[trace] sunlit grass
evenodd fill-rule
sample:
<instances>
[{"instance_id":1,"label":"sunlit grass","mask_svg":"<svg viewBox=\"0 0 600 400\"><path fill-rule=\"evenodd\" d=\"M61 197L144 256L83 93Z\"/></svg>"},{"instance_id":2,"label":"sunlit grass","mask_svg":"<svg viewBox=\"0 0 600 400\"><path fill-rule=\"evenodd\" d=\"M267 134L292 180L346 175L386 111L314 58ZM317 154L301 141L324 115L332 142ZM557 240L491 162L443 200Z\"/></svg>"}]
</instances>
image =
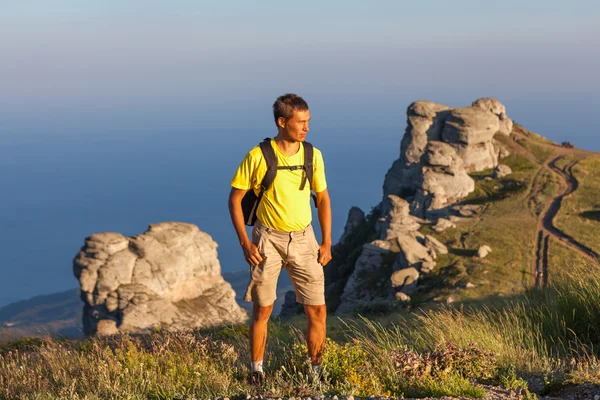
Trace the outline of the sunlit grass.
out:
<instances>
[{"instance_id":1,"label":"sunlit grass","mask_svg":"<svg viewBox=\"0 0 600 400\"><path fill-rule=\"evenodd\" d=\"M314 385L309 382L305 341L302 332L293 325L272 321L266 357L267 375L266 394L278 397L307 396L319 393L366 397L370 395L413 396L481 396L484 392L472 382L486 382L522 387L528 385L521 376L539 376L555 387L563 383L600 382L600 364L597 357L600 343L600 272L585 264L571 265L571 271L554 280L551 288L525 293L494 307L477 307L451 308L387 317L377 321L362 318L337 321L333 330L338 332L336 340L328 339L324 359L326 383ZM244 398L254 392L245 380L249 372L247 325L203 331L172 333L158 331L152 334L128 335L80 340L35 339L6 343L0 350L0 398L136 399L205 398L225 397Z\"/></svg>"}]
</instances>

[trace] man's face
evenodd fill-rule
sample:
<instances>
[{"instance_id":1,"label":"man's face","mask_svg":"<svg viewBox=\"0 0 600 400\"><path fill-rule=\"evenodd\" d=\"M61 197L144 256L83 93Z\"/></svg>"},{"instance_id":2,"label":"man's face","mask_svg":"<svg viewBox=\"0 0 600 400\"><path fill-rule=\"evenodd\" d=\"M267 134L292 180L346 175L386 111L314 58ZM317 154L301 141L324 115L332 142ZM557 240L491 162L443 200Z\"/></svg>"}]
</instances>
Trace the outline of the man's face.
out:
<instances>
[{"instance_id":1,"label":"man's face","mask_svg":"<svg viewBox=\"0 0 600 400\"><path fill-rule=\"evenodd\" d=\"M309 126L310 114L309 109L304 111L294 111L293 116L289 120L285 121L282 118L280 121L280 126L283 125L282 129L286 139L295 142L304 142L307 134L309 130Z\"/></svg>"}]
</instances>

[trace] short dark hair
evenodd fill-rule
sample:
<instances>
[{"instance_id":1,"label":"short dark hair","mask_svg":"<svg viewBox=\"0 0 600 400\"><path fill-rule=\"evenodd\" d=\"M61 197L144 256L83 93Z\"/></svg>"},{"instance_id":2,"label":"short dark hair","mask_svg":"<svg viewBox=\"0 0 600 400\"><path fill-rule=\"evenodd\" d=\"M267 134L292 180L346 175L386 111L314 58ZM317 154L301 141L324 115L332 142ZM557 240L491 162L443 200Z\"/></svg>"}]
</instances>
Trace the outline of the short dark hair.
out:
<instances>
[{"instance_id":1,"label":"short dark hair","mask_svg":"<svg viewBox=\"0 0 600 400\"><path fill-rule=\"evenodd\" d=\"M274 117L276 125L279 118L282 117L286 120L289 120L293 115L294 111L305 111L309 109L308 105L305 100L301 97L295 94L288 94L290 93L279 96L273 105L273 109Z\"/></svg>"}]
</instances>

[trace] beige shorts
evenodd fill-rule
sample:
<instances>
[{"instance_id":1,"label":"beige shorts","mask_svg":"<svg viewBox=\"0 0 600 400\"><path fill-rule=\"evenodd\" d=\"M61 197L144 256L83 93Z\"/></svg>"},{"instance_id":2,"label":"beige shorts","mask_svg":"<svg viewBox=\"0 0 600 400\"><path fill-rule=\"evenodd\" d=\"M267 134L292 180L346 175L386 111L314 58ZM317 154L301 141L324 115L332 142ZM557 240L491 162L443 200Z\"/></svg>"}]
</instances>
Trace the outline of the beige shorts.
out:
<instances>
[{"instance_id":1,"label":"beige shorts","mask_svg":"<svg viewBox=\"0 0 600 400\"><path fill-rule=\"evenodd\" d=\"M276 290L278 277L282 269L286 268L290 277L295 290L297 302L306 305L325 305L324 286L324 273L323 268L318 262L318 255L319 245L315 237L313 229L310 225L305 229L297 232L283 232L266 227L257 221L252 232L252 240L258 249L263 258L262 263L257 266L251 266L250 282L245 295L245 301L256 303L260 306L270 306L276 299Z\"/></svg>"}]
</instances>

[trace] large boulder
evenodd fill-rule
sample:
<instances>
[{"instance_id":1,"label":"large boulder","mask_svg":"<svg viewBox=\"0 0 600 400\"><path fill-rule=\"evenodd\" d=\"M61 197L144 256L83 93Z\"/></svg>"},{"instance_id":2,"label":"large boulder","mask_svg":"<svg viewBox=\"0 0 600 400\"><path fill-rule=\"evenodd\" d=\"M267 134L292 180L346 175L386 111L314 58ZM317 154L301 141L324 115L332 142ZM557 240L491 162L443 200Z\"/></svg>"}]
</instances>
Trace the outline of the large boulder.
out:
<instances>
[{"instance_id":1,"label":"large boulder","mask_svg":"<svg viewBox=\"0 0 600 400\"><path fill-rule=\"evenodd\" d=\"M383 265L383 257L390 252L391 244L389 241L379 240L363 245L361 253L356 262L353 271L345 285L340 304L336 310L336 314L341 314L350 313L354 311L357 304L364 301L368 301L378 297L385 297L389 294L374 293L372 289L363 284L368 277L378 276Z\"/></svg>"},{"instance_id":2,"label":"large boulder","mask_svg":"<svg viewBox=\"0 0 600 400\"><path fill-rule=\"evenodd\" d=\"M412 294L415 290L418 282L419 277L419 273L416 268L412 267L411 267L393 272L390 278L391 282L393 288L399 291L408 295Z\"/></svg>"},{"instance_id":3,"label":"large boulder","mask_svg":"<svg viewBox=\"0 0 600 400\"><path fill-rule=\"evenodd\" d=\"M400 158L404 159L407 163L418 163L428 142L432 140L440 140L443 126L448 113L451 108L444 105L426 101L416 101L409 106L407 110L407 126L404 137L401 142L401 151Z\"/></svg>"},{"instance_id":4,"label":"large boulder","mask_svg":"<svg viewBox=\"0 0 600 400\"><path fill-rule=\"evenodd\" d=\"M472 105L474 107L478 107L484 110L489 111L496 115L499 119L499 128L498 132L504 135L509 136L512 131L513 126L513 122L507 115L505 106L498 101L497 99L488 97L489 98L481 98L473 102Z\"/></svg>"},{"instance_id":5,"label":"large boulder","mask_svg":"<svg viewBox=\"0 0 600 400\"><path fill-rule=\"evenodd\" d=\"M386 175L383 187L384 195L393 194L400 195L413 192L418 188L421 162L421 158L429 141L440 141L445 119L451 107L427 101L416 101L407 107L407 126L403 137L401 141L399 158L394 163Z\"/></svg>"},{"instance_id":6,"label":"large boulder","mask_svg":"<svg viewBox=\"0 0 600 400\"><path fill-rule=\"evenodd\" d=\"M247 318L247 313L235 302L235 292L221 275L221 268L217 256L217 243L207 234L199 230L197 226L185 223L165 222L153 225L143 234L132 237L126 237L118 233L107 232L89 235L73 263L73 271L80 284L82 299L84 303L83 327L86 334L111 334L117 332L136 332L159 326L169 330L179 330L210 326L226 323L243 323Z\"/></svg>"},{"instance_id":7,"label":"large boulder","mask_svg":"<svg viewBox=\"0 0 600 400\"><path fill-rule=\"evenodd\" d=\"M406 200L394 195L389 195L382 201L382 212L383 216L376 222L376 230L379 235L379 239L384 240L388 240L398 236L399 235L418 230L421 226L416 218L410 214L410 205Z\"/></svg>"},{"instance_id":8,"label":"large boulder","mask_svg":"<svg viewBox=\"0 0 600 400\"><path fill-rule=\"evenodd\" d=\"M468 173L486 170L493 168L498 164L498 151L490 141L481 143L468 145L460 144L454 144L452 145L459 157L463 160L464 170Z\"/></svg>"},{"instance_id":9,"label":"large boulder","mask_svg":"<svg viewBox=\"0 0 600 400\"><path fill-rule=\"evenodd\" d=\"M393 266L393 270L395 271L412 267L420 268L422 262L427 261L433 261L433 258L428 248L419 241L416 236L408 234L401 235L396 238L400 250Z\"/></svg>"},{"instance_id":10,"label":"large boulder","mask_svg":"<svg viewBox=\"0 0 600 400\"><path fill-rule=\"evenodd\" d=\"M475 107L466 107L452 110L447 117L442 132L442 138L445 142L452 143L469 145L481 143L490 142L495 134L499 129L499 121L498 117L488 111Z\"/></svg>"}]
</instances>

